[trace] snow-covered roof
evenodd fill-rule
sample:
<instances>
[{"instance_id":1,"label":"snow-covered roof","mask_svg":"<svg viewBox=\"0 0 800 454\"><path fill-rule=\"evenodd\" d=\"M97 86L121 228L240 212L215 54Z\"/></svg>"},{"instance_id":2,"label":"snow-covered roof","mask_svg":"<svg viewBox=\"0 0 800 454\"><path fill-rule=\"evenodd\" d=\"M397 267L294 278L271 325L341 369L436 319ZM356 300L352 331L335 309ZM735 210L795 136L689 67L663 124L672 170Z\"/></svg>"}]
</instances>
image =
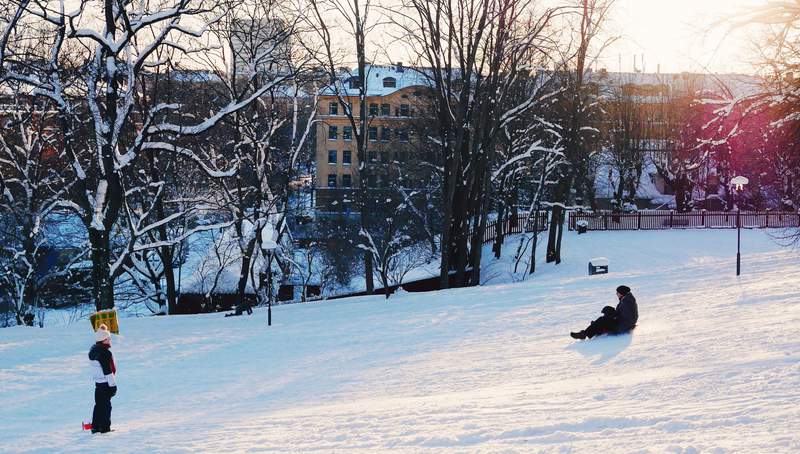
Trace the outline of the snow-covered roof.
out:
<instances>
[{"instance_id":1,"label":"snow-covered roof","mask_svg":"<svg viewBox=\"0 0 800 454\"><path fill-rule=\"evenodd\" d=\"M430 78L423 69L398 65L367 65L365 70L366 78L366 96L385 96L406 88L417 86L429 87L431 83ZM343 71L338 82L340 93L345 96L359 96L359 89L351 85L351 80L358 77L358 70ZM332 85L321 90L321 95L333 95L337 92ZM392 78L395 83L390 83Z\"/></svg>"}]
</instances>

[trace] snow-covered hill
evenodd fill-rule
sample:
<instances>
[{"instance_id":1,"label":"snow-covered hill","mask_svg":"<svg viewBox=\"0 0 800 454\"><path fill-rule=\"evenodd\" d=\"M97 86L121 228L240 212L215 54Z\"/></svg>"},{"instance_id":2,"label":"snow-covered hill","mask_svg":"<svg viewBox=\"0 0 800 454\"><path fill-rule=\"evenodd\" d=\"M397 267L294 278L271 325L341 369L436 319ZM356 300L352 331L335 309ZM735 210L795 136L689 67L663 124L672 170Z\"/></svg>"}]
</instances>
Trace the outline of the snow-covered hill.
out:
<instances>
[{"instance_id":1,"label":"snow-covered hill","mask_svg":"<svg viewBox=\"0 0 800 454\"><path fill-rule=\"evenodd\" d=\"M743 277L735 278L735 231L598 232L565 238L565 262L557 267L540 265L536 276L523 282L422 294L403 294L392 298L372 297L276 307L273 327L266 327L266 312L258 309L253 317L224 318L219 314L122 320L123 336L114 339L120 393L113 401L113 433L93 436L80 431L80 420L90 418L93 397L86 356L92 339L89 322L41 329L19 327L0 330L0 452L363 452L586 452L763 453L800 451L800 258L797 251L780 247L763 231L743 231ZM640 304L640 322L634 334L578 343L567 332L581 328L612 300L616 285L630 285ZM587 277L586 261L600 255L610 258L611 274ZM501 261L487 270L501 278L511 265Z\"/></svg>"}]
</instances>

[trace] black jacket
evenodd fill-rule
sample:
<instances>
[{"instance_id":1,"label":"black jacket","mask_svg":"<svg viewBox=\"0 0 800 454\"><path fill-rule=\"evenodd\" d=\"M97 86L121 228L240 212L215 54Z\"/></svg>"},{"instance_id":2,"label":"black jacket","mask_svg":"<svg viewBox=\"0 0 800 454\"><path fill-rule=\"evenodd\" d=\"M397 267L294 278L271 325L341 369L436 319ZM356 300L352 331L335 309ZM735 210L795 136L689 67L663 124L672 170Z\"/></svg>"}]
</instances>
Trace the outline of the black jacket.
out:
<instances>
[{"instance_id":1,"label":"black jacket","mask_svg":"<svg viewBox=\"0 0 800 454\"><path fill-rule=\"evenodd\" d=\"M619 332L623 332L631 330L637 323L638 319L638 306L635 298L632 293L627 293L620 301L616 308L617 325L616 330Z\"/></svg>"},{"instance_id":2,"label":"black jacket","mask_svg":"<svg viewBox=\"0 0 800 454\"><path fill-rule=\"evenodd\" d=\"M96 343L92 347L89 352L88 357L91 363L93 376L95 383L106 383L112 387L116 387L115 376L116 368L114 362L113 355L108 348Z\"/></svg>"}]
</instances>

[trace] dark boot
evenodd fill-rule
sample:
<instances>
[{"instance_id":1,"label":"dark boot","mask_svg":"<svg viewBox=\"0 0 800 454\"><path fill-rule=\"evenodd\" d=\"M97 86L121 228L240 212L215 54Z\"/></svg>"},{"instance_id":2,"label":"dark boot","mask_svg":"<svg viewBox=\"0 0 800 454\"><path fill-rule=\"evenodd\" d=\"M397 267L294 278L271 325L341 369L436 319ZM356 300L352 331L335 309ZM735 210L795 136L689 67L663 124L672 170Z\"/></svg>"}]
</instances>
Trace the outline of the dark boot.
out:
<instances>
[{"instance_id":1,"label":"dark boot","mask_svg":"<svg viewBox=\"0 0 800 454\"><path fill-rule=\"evenodd\" d=\"M601 334L604 334L604 330L602 326L594 322L590 324L590 325L584 332L586 336L586 337L590 339Z\"/></svg>"},{"instance_id":2,"label":"dark boot","mask_svg":"<svg viewBox=\"0 0 800 454\"><path fill-rule=\"evenodd\" d=\"M581 340L586 339L587 335L585 331L582 331L578 332L571 332L570 335L572 338Z\"/></svg>"}]
</instances>

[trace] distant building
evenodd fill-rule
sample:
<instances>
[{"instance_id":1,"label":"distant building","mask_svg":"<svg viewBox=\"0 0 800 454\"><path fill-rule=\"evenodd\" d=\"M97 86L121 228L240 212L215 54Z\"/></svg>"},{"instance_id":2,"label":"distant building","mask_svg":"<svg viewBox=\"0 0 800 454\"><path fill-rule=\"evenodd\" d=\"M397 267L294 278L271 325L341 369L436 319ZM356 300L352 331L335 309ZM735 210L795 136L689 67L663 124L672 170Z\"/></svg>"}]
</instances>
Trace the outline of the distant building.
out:
<instances>
[{"instance_id":1,"label":"distant building","mask_svg":"<svg viewBox=\"0 0 800 454\"><path fill-rule=\"evenodd\" d=\"M424 141L418 133L418 115L430 106L428 79L420 70L399 65L388 66L367 65L366 103L369 122L365 137L368 143L365 186L375 193L395 185L406 188L418 188L428 176L424 166L420 164ZM357 147L353 126L346 115L343 101L349 104L355 118L359 117L359 79L356 74L344 71L337 87L328 87L320 93L316 134L316 209L322 211L356 211L358 200L358 191L361 185Z\"/></svg>"},{"instance_id":2,"label":"distant building","mask_svg":"<svg viewBox=\"0 0 800 454\"><path fill-rule=\"evenodd\" d=\"M622 72L610 72L602 70L589 72L588 84L594 85L601 102L613 102L615 97L621 95L637 105L638 114L642 116L644 135L630 145L643 154L644 165L634 201L638 208L675 208L674 194L658 170L657 163L666 162L672 159L674 147L671 134L686 122L686 114L681 109L689 110L696 99L705 94L731 96L743 96L757 93L760 88L760 80L753 76L734 74L713 75L689 73L664 74L660 73ZM601 152L595 180L596 197L595 202L597 207L603 209L612 208L613 193L619 180L616 170L603 161ZM695 180L708 180L710 184L715 177L713 166L698 167ZM602 129L607 118L595 125Z\"/></svg>"}]
</instances>

